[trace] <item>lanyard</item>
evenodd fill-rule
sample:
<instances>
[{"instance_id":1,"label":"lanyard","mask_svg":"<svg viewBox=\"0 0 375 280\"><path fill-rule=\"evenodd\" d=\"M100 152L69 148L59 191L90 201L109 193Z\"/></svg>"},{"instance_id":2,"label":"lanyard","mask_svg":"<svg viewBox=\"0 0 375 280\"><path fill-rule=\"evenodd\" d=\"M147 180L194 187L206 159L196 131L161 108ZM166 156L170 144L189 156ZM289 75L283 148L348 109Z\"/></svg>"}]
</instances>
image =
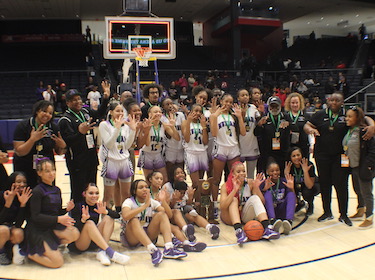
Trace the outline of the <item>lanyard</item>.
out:
<instances>
[{"instance_id":1,"label":"lanyard","mask_svg":"<svg viewBox=\"0 0 375 280\"><path fill-rule=\"evenodd\" d=\"M240 194L240 199L239 204L241 204L243 199L243 195L245 186L245 181L241 189Z\"/></svg>"},{"instance_id":2,"label":"lanyard","mask_svg":"<svg viewBox=\"0 0 375 280\"><path fill-rule=\"evenodd\" d=\"M278 133L281 119L281 117L279 113L278 117L277 125L273 115L271 113L270 116L271 120L274 125L276 129L276 133L277 131Z\"/></svg>"},{"instance_id":3,"label":"lanyard","mask_svg":"<svg viewBox=\"0 0 375 280\"><path fill-rule=\"evenodd\" d=\"M160 140L160 124L159 122L158 127L156 130L154 125L152 125L152 126L154 133L156 137L156 142L159 142Z\"/></svg>"},{"instance_id":4,"label":"lanyard","mask_svg":"<svg viewBox=\"0 0 375 280\"><path fill-rule=\"evenodd\" d=\"M86 120L82 112L81 111L79 112L80 116L74 112L74 111L69 108L68 111L69 111L74 115L75 115L76 118L82 123L86 122Z\"/></svg>"},{"instance_id":5,"label":"lanyard","mask_svg":"<svg viewBox=\"0 0 375 280\"><path fill-rule=\"evenodd\" d=\"M294 174L297 182L301 182L301 179L303 175L303 171L302 168L300 168L297 170L295 166L294 169Z\"/></svg>"},{"instance_id":6,"label":"lanyard","mask_svg":"<svg viewBox=\"0 0 375 280\"><path fill-rule=\"evenodd\" d=\"M121 127L120 126L119 134L117 138L117 142L120 143L122 139L121 131ZM111 118L110 122L113 127L114 127L114 124L112 119Z\"/></svg>"},{"instance_id":7,"label":"lanyard","mask_svg":"<svg viewBox=\"0 0 375 280\"><path fill-rule=\"evenodd\" d=\"M228 120L225 119L225 115L223 113L222 116L227 127L228 131L230 131L230 124L231 126L230 119L230 114L226 115L228 116Z\"/></svg>"},{"instance_id":8,"label":"lanyard","mask_svg":"<svg viewBox=\"0 0 375 280\"><path fill-rule=\"evenodd\" d=\"M277 201L277 197L280 183L280 179L279 178L276 185L276 189L274 190L272 185L271 187L271 192L273 197L273 201L275 202Z\"/></svg>"},{"instance_id":9,"label":"lanyard","mask_svg":"<svg viewBox=\"0 0 375 280\"><path fill-rule=\"evenodd\" d=\"M247 126L250 126L250 119L249 108L251 107L248 107L246 111L246 115L245 119Z\"/></svg>"},{"instance_id":10,"label":"lanyard","mask_svg":"<svg viewBox=\"0 0 375 280\"><path fill-rule=\"evenodd\" d=\"M328 110L329 120L330 122L330 126L333 127L335 122L336 122L339 116L339 114L335 115L337 116L332 119L332 112L329 108Z\"/></svg>"},{"instance_id":11,"label":"lanyard","mask_svg":"<svg viewBox=\"0 0 375 280\"><path fill-rule=\"evenodd\" d=\"M356 130L357 126L356 126L353 128L348 130L348 131L344 139L345 143L346 148L348 145L348 143L354 131Z\"/></svg>"},{"instance_id":12,"label":"lanyard","mask_svg":"<svg viewBox=\"0 0 375 280\"><path fill-rule=\"evenodd\" d=\"M146 212L146 209L148 208L144 209L141 213L141 220L144 220ZM135 200L138 207L141 207L140 203L138 201L136 197Z\"/></svg>"},{"instance_id":13,"label":"lanyard","mask_svg":"<svg viewBox=\"0 0 375 280\"><path fill-rule=\"evenodd\" d=\"M297 121L299 116L300 116L301 111L299 110L297 115L294 119L294 117L292 113L293 112L289 112L289 114L292 120L292 124L296 124Z\"/></svg>"},{"instance_id":14,"label":"lanyard","mask_svg":"<svg viewBox=\"0 0 375 280\"><path fill-rule=\"evenodd\" d=\"M193 126L195 137L195 138L193 139L198 140L199 134L200 123L194 123L193 122ZM194 125L196 124L196 126Z\"/></svg>"}]
</instances>

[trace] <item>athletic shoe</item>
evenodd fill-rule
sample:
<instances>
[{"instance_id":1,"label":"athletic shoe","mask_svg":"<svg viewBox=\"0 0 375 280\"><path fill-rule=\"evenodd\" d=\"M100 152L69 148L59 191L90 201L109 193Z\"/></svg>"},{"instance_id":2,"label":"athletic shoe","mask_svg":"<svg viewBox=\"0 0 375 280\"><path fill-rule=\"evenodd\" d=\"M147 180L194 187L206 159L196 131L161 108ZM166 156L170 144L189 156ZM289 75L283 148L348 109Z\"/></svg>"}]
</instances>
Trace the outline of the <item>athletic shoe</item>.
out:
<instances>
[{"instance_id":1,"label":"athletic shoe","mask_svg":"<svg viewBox=\"0 0 375 280\"><path fill-rule=\"evenodd\" d=\"M218 239L220 232L220 228L216 225L214 224L213 223L209 229L210 235L211 233L211 238L214 240Z\"/></svg>"},{"instance_id":2,"label":"athletic shoe","mask_svg":"<svg viewBox=\"0 0 375 280\"><path fill-rule=\"evenodd\" d=\"M338 220L343 223L344 223L349 226L352 226L353 225L350 219L345 215L341 215Z\"/></svg>"},{"instance_id":3,"label":"athletic shoe","mask_svg":"<svg viewBox=\"0 0 375 280\"><path fill-rule=\"evenodd\" d=\"M3 265L7 265L11 264L11 260L8 257L6 252L2 252L4 253L0 253L0 264Z\"/></svg>"},{"instance_id":4,"label":"athletic shoe","mask_svg":"<svg viewBox=\"0 0 375 280\"><path fill-rule=\"evenodd\" d=\"M283 232L285 235L289 235L290 230L291 232L292 226L292 222L287 220L285 220L282 222L283 226Z\"/></svg>"},{"instance_id":5,"label":"athletic shoe","mask_svg":"<svg viewBox=\"0 0 375 280\"><path fill-rule=\"evenodd\" d=\"M323 215L322 215L318 218L318 222L324 222L322 221L332 220L334 218L332 214L330 213L323 213Z\"/></svg>"},{"instance_id":6,"label":"athletic shoe","mask_svg":"<svg viewBox=\"0 0 375 280\"><path fill-rule=\"evenodd\" d=\"M109 266L111 263L110 259L106 253L105 251L101 250L96 254L96 259L99 260L102 265Z\"/></svg>"},{"instance_id":7,"label":"athletic shoe","mask_svg":"<svg viewBox=\"0 0 375 280\"><path fill-rule=\"evenodd\" d=\"M237 243L240 244L245 243L248 239L244 232L242 228L238 228L235 232L237 239Z\"/></svg>"},{"instance_id":8,"label":"athletic shoe","mask_svg":"<svg viewBox=\"0 0 375 280\"><path fill-rule=\"evenodd\" d=\"M130 257L126 255L119 253L115 251L113 257L111 258L111 262L112 261L119 264L124 265L130 260Z\"/></svg>"},{"instance_id":9,"label":"athletic shoe","mask_svg":"<svg viewBox=\"0 0 375 280\"><path fill-rule=\"evenodd\" d=\"M302 201L299 201L296 207L295 212L296 213L304 209L307 209L309 204L308 203L308 202L304 200L300 200Z\"/></svg>"},{"instance_id":10,"label":"athletic shoe","mask_svg":"<svg viewBox=\"0 0 375 280\"><path fill-rule=\"evenodd\" d=\"M280 228L282 225L282 221L279 219L278 219L274 221L272 225L273 228L272 229L277 232L280 232Z\"/></svg>"},{"instance_id":11,"label":"athletic shoe","mask_svg":"<svg viewBox=\"0 0 375 280\"><path fill-rule=\"evenodd\" d=\"M13 254L13 258L12 260L13 264L21 265L22 264L25 262L25 256L21 255L19 245L17 244L13 246L12 250Z\"/></svg>"},{"instance_id":12,"label":"athletic shoe","mask_svg":"<svg viewBox=\"0 0 375 280\"><path fill-rule=\"evenodd\" d=\"M357 220L362 220L364 218L365 214L365 207L362 207L358 208L356 213L353 215L349 217L351 219L356 221Z\"/></svg>"},{"instance_id":13,"label":"athletic shoe","mask_svg":"<svg viewBox=\"0 0 375 280\"><path fill-rule=\"evenodd\" d=\"M194 234L195 233L195 229L193 225L192 224L188 224L186 230L185 229L185 234L189 241L192 242L196 241L196 238Z\"/></svg>"},{"instance_id":14,"label":"athletic shoe","mask_svg":"<svg viewBox=\"0 0 375 280\"><path fill-rule=\"evenodd\" d=\"M200 252L204 250L207 246L207 244L200 242L194 243L196 242L190 242L187 244L183 244L183 246L182 247L185 252Z\"/></svg>"},{"instance_id":15,"label":"athletic shoe","mask_svg":"<svg viewBox=\"0 0 375 280\"><path fill-rule=\"evenodd\" d=\"M280 236L280 234L272 229L268 227L264 230L264 232L262 238L265 239L278 239Z\"/></svg>"},{"instance_id":16,"label":"athletic shoe","mask_svg":"<svg viewBox=\"0 0 375 280\"><path fill-rule=\"evenodd\" d=\"M363 223L362 222L359 226L359 229L364 230L362 229L367 229L372 228L373 224L373 221L372 216L367 218L366 218Z\"/></svg>"},{"instance_id":17,"label":"athletic shoe","mask_svg":"<svg viewBox=\"0 0 375 280\"><path fill-rule=\"evenodd\" d=\"M184 252L174 248L170 248L168 249L164 249L163 256L164 254L164 258L169 259L178 259L183 258L187 256L188 255Z\"/></svg>"},{"instance_id":18,"label":"athletic shoe","mask_svg":"<svg viewBox=\"0 0 375 280\"><path fill-rule=\"evenodd\" d=\"M213 209L213 217L215 220L219 219L219 208L215 207Z\"/></svg>"},{"instance_id":19,"label":"athletic shoe","mask_svg":"<svg viewBox=\"0 0 375 280\"><path fill-rule=\"evenodd\" d=\"M152 263L152 264L156 266L161 263L163 259L163 255L161 251L158 249L157 249L151 253Z\"/></svg>"},{"instance_id":20,"label":"athletic shoe","mask_svg":"<svg viewBox=\"0 0 375 280\"><path fill-rule=\"evenodd\" d=\"M172 237L172 241L174 248L181 248L183 244L180 240L175 237Z\"/></svg>"},{"instance_id":21,"label":"athletic shoe","mask_svg":"<svg viewBox=\"0 0 375 280\"><path fill-rule=\"evenodd\" d=\"M312 204L310 205L309 203L309 206L306 212L307 217L308 216L311 216L313 214L314 210L314 206Z\"/></svg>"}]
</instances>

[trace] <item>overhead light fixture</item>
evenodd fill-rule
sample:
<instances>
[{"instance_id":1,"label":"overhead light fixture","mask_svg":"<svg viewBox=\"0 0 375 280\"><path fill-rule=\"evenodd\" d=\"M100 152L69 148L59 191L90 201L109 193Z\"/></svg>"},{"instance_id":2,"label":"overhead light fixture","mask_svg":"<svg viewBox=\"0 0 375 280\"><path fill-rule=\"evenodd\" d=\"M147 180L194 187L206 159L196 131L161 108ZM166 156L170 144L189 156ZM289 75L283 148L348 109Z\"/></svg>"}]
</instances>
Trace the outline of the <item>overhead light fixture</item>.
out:
<instances>
[{"instance_id":1,"label":"overhead light fixture","mask_svg":"<svg viewBox=\"0 0 375 280\"><path fill-rule=\"evenodd\" d=\"M307 21L307 24L311 24L310 20L308 23Z\"/></svg>"},{"instance_id":2,"label":"overhead light fixture","mask_svg":"<svg viewBox=\"0 0 375 280\"><path fill-rule=\"evenodd\" d=\"M358 14L354 17L359 17L359 14Z\"/></svg>"},{"instance_id":3,"label":"overhead light fixture","mask_svg":"<svg viewBox=\"0 0 375 280\"><path fill-rule=\"evenodd\" d=\"M273 7L271 5L268 9L270 10L268 11L272 11L273 9Z\"/></svg>"},{"instance_id":4,"label":"overhead light fixture","mask_svg":"<svg viewBox=\"0 0 375 280\"><path fill-rule=\"evenodd\" d=\"M319 18L322 20L325 18L323 17Z\"/></svg>"}]
</instances>

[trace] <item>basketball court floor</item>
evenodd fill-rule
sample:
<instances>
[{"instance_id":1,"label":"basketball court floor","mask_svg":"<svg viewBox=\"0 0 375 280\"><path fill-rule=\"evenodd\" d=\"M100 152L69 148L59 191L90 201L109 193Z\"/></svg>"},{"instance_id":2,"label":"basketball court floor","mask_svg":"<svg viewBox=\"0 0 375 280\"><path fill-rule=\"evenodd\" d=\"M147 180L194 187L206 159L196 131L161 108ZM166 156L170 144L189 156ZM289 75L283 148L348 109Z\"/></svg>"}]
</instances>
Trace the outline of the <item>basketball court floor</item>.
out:
<instances>
[{"instance_id":1,"label":"basketball court floor","mask_svg":"<svg viewBox=\"0 0 375 280\"><path fill-rule=\"evenodd\" d=\"M131 258L128 264L124 266L116 264L106 267L100 264L95 257L95 252L90 252L79 255L70 255L67 251L63 252L65 264L60 269L53 269L45 268L31 261L21 266L14 265L0 266L0 279L46 279L51 280L70 279L89 280L105 279L244 279L375 279L375 228L364 230L358 230L359 221L355 221L353 228L338 222L337 200L334 195L332 206L335 219L319 224L316 219L322 213L320 195L315 200L315 212L307 221L293 231L287 237L282 235L279 240L267 241L263 240L245 243L241 249L237 244L233 228L220 223L221 234L218 240L212 240L205 230L196 228L198 240L208 244L206 250L200 253L189 253L188 257L182 260L164 260L157 268L152 265L150 256L143 246L133 251L122 247L119 241L120 224L116 222L115 228L110 245L118 251L128 254ZM69 200L70 194L69 178L63 157L57 156L57 184L62 190L64 204ZM356 197L350 184L349 214L354 214L356 206ZM294 225L298 224L305 216L296 214ZM103 184L98 171L98 184L103 194ZM5 164L10 175L12 171L12 164ZM137 169L137 179L142 177ZM162 237L157 245L162 246Z\"/></svg>"}]
</instances>

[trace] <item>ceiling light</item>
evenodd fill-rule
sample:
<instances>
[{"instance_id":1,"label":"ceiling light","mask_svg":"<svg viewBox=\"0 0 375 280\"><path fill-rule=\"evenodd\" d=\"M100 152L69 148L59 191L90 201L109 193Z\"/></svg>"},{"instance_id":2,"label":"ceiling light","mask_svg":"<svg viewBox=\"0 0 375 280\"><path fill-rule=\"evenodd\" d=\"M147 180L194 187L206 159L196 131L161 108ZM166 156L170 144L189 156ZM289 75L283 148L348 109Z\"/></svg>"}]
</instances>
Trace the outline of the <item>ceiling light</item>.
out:
<instances>
[{"instance_id":1,"label":"ceiling light","mask_svg":"<svg viewBox=\"0 0 375 280\"><path fill-rule=\"evenodd\" d=\"M359 14L358 14L354 17L359 17Z\"/></svg>"},{"instance_id":2,"label":"ceiling light","mask_svg":"<svg viewBox=\"0 0 375 280\"><path fill-rule=\"evenodd\" d=\"M308 24L312 23L310 22L310 21L306 23Z\"/></svg>"},{"instance_id":3,"label":"ceiling light","mask_svg":"<svg viewBox=\"0 0 375 280\"><path fill-rule=\"evenodd\" d=\"M329 26L329 24L326 24L326 26Z\"/></svg>"},{"instance_id":4,"label":"ceiling light","mask_svg":"<svg viewBox=\"0 0 375 280\"><path fill-rule=\"evenodd\" d=\"M319 18L322 20L325 18L323 17Z\"/></svg>"},{"instance_id":5,"label":"ceiling light","mask_svg":"<svg viewBox=\"0 0 375 280\"><path fill-rule=\"evenodd\" d=\"M273 9L273 7L271 5L268 9L270 10L268 11L272 11Z\"/></svg>"}]
</instances>

